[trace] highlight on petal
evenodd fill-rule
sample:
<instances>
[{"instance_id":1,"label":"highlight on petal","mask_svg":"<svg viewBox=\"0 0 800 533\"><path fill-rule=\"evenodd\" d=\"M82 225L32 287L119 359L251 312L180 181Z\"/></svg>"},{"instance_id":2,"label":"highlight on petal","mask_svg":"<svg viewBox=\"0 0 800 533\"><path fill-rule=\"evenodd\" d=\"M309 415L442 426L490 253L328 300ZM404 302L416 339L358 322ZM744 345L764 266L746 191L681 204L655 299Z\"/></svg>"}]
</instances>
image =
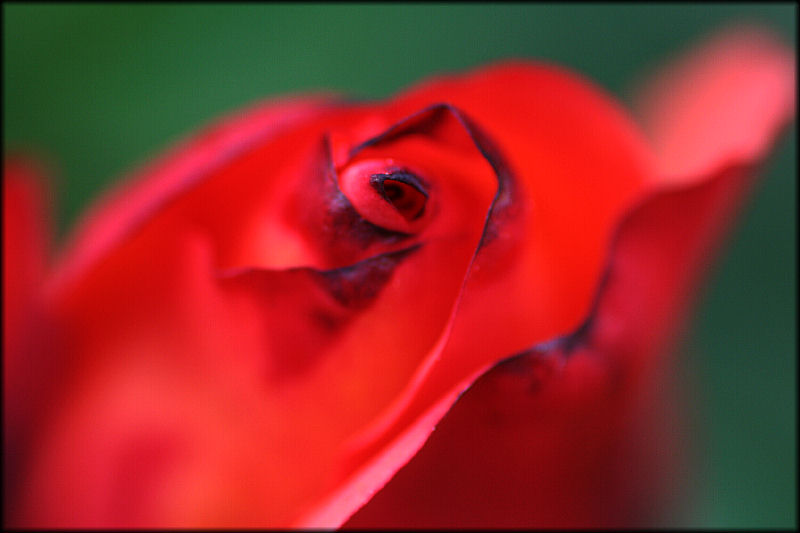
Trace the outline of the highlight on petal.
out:
<instances>
[{"instance_id":1,"label":"highlight on petal","mask_svg":"<svg viewBox=\"0 0 800 533\"><path fill-rule=\"evenodd\" d=\"M743 26L729 28L674 61L642 86L636 106L641 122L653 145L658 158L660 178L671 182L679 182L702 177L729 163L746 163L755 160L766 151L777 132L794 113L796 97L796 59L791 50L770 33L756 27Z\"/></svg>"}]
</instances>

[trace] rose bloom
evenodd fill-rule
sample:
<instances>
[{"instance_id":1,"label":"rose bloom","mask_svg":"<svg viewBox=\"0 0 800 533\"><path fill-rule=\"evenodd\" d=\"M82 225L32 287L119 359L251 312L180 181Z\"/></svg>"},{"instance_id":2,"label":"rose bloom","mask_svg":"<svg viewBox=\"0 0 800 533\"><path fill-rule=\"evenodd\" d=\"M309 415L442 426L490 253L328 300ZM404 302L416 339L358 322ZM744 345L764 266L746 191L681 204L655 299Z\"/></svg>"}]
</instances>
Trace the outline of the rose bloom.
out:
<instances>
[{"instance_id":1,"label":"rose bloom","mask_svg":"<svg viewBox=\"0 0 800 533\"><path fill-rule=\"evenodd\" d=\"M551 65L516 61L427 80L384 102L355 103L323 94L267 102L222 119L139 170L92 207L55 261L46 262L48 235L40 166L28 160L7 157L4 168L4 499L7 525L46 527L120 527L619 526L655 524L680 486L682 470L666 350L711 252L744 196L755 167L794 112L795 67L793 52L760 31L740 28L723 33L666 68L643 87L633 116L602 91L573 73Z\"/></svg>"}]
</instances>

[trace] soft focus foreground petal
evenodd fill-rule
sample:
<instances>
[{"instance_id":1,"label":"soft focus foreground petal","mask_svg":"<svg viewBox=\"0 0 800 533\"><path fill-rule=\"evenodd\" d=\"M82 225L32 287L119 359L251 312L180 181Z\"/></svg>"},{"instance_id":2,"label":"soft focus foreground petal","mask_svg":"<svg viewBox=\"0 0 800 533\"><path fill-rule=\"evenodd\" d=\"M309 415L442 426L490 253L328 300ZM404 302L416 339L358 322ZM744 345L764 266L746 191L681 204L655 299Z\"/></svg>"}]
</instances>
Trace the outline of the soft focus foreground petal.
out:
<instances>
[{"instance_id":1,"label":"soft focus foreground petal","mask_svg":"<svg viewBox=\"0 0 800 533\"><path fill-rule=\"evenodd\" d=\"M9 379L16 375L16 368L19 363L12 354L19 354L20 344L26 335L24 330L30 319L31 307L38 295L44 275L50 240L49 215L46 205L41 172L37 165L27 160L12 157L4 161L3 178L3 320L4 369L6 400L19 398L8 391Z\"/></svg>"},{"instance_id":2,"label":"soft focus foreground petal","mask_svg":"<svg viewBox=\"0 0 800 533\"><path fill-rule=\"evenodd\" d=\"M443 419L419 453L347 523L345 527L602 527L651 526L661 521L680 488L681 431L675 423L669 359L662 357L697 281L697 273L709 264L710 253L747 187L750 168L737 167L690 187L656 194L631 213L620 227L597 305L586 324L576 335L535 349L497 365L464 393Z\"/></svg>"},{"instance_id":3,"label":"soft focus foreground petal","mask_svg":"<svg viewBox=\"0 0 800 533\"><path fill-rule=\"evenodd\" d=\"M638 114L658 156L660 179L677 182L701 178L727 164L752 162L770 148L769 144L780 127L794 114L796 95L796 55L772 34L754 27L741 26L728 29L668 65L642 87L636 103Z\"/></svg>"},{"instance_id":4,"label":"soft focus foreground petal","mask_svg":"<svg viewBox=\"0 0 800 533\"><path fill-rule=\"evenodd\" d=\"M3 176L3 404L4 426L4 483L12 483L19 464L22 444L28 436L30 417L39 404L46 365L42 358L41 346L45 332L41 330L40 294L49 256L51 235L49 224L50 216L43 171L40 165L25 157L11 156L4 161Z\"/></svg>"},{"instance_id":5,"label":"soft focus foreground petal","mask_svg":"<svg viewBox=\"0 0 800 533\"><path fill-rule=\"evenodd\" d=\"M77 276L127 238L152 216L241 154L256 145L266 143L286 130L318 115L320 111L336 106L334 97L329 95L311 95L261 103L215 123L204 131L187 139L168 152L126 178L103 196L84 214L72 235L52 283L57 287Z\"/></svg>"}]
</instances>

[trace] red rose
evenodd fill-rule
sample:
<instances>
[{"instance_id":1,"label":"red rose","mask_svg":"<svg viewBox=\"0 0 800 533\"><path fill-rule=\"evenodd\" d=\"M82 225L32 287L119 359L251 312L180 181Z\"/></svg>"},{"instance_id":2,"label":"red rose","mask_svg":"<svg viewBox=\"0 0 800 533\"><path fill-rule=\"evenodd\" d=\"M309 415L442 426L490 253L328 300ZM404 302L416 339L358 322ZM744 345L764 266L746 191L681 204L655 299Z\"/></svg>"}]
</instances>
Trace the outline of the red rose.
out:
<instances>
[{"instance_id":1,"label":"red rose","mask_svg":"<svg viewBox=\"0 0 800 533\"><path fill-rule=\"evenodd\" d=\"M696 276L747 186L750 170L794 111L794 58L788 50L758 32L738 31L724 35L669 70L643 93L641 119L649 140L619 106L591 84L557 67L517 62L427 81L384 103L354 104L323 96L268 103L222 120L141 171L92 209L53 268L42 273L41 235L22 165L12 161L4 168L6 504L13 524L47 527L210 526L622 525L647 523L664 500L670 479L670 432L663 350Z\"/></svg>"}]
</instances>

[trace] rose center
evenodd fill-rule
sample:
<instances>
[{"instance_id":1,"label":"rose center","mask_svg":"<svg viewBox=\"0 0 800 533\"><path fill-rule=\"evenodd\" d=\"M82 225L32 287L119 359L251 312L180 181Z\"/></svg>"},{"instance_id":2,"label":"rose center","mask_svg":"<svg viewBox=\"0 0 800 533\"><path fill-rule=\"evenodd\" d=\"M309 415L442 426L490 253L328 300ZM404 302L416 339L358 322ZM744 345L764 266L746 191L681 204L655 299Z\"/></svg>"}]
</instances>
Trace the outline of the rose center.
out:
<instances>
[{"instance_id":1,"label":"rose center","mask_svg":"<svg viewBox=\"0 0 800 533\"><path fill-rule=\"evenodd\" d=\"M416 234L429 222L434 210L429 184L421 178L421 174L389 158L359 161L349 165L339 172L338 180L341 191L350 201L354 209L368 222L383 229L407 235Z\"/></svg>"},{"instance_id":2,"label":"rose center","mask_svg":"<svg viewBox=\"0 0 800 533\"><path fill-rule=\"evenodd\" d=\"M418 219L424 212L427 200L427 193L415 175L402 171L397 171L383 174L373 174L370 178L370 184L384 200L388 202L409 222Z\"/></svg>"}]
</instances>

